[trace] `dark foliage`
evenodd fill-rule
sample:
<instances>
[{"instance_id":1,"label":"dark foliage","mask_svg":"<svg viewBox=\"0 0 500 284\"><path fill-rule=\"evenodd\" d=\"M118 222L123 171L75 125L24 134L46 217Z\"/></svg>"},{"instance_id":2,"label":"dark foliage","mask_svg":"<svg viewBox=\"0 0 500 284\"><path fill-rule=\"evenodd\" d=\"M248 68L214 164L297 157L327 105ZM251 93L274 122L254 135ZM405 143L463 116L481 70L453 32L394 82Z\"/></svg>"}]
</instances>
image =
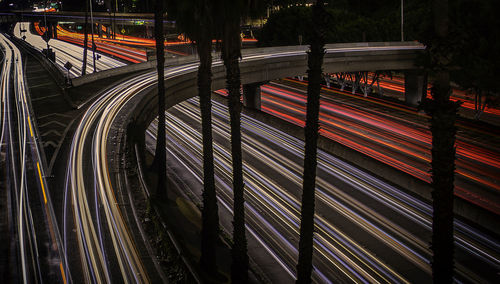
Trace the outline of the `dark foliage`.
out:
<instances>
[{"instance_id":1,"label":"dark foliage","mask_svg":"<svg viewBox=\"0 0 500 284\"><path fill-rule=\"evenodd\" d=\"M451 80L472 93L478 95L478 99L484 98L485 105L494 106L500 105L500 87L497 76L500 72L500 28L500 18L496 9L493 1L467 0L461 0L452 7L453 18L452 25L455 31L454 35L458 46L451 67Z\"/></svg>"},{"instance_id":2,"label":"dark foliage","mask_svg":"<svg viewBox=\"0 0 500 284\"><path fill-rule=\"evenodd\" d=\"M384 17L368 17L345 9L331 8L326 9L327 16L325 20L325 43L351 42L372 41L389 41L398 40L399 30L399 23L395 12ZM299 6L293 6L289 8L284 8L272 14L258 35L259 43L262 46L299 45L299 36L302 36L302 44L311 41L312 33L309 32L312 26L311 7Z\"/></svg>"}]
</instances>

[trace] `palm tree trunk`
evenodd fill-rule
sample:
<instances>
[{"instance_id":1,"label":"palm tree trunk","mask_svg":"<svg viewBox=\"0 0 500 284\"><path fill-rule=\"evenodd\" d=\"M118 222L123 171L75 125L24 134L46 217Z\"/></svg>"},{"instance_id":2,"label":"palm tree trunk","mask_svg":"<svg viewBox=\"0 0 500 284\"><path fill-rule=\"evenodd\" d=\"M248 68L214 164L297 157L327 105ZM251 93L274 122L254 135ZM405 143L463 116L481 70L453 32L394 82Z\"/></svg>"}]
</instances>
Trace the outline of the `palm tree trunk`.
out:
<instances>
[{"instance_id":1,"label":"palm tree trunk","mask_svg":"<svg viewBox=\"0 0 500 284\"><path fill-rule=\"evenodd\" d=\"M197 42L197 47L200 60L200 65L198 71L198 89L200 100L200 105L202 124L203 154L203 168L204 172L203 179L204 184L202 218L202 229L201 254L200 263L207 273L213 273L217 272L216 257L216 246L219 230L219 226L218 209L215 189L212 128L211 110L212 106L211 101L211 67L212 63L211 46L211 38L205 33L201 33L200 37Z\"/></svg>"},{"instance_id":2,"label":"palm tree trunk","mask_svg":"<svg viewBox=\"0 0 500 284\"><path fill-rule=\"evenodd\" d=\"M312 40L308 54L308 90L305 135L304 169L303 176L303 187L301 211L301 219L299 249L299 257L297 267L297 279L296 283L311 283L313 246L314 221L315 203L315 185L317 161L317 145L319 125L318 121L320 104L320 95L323 58L325 53L324 46L324 40L323 21L325 14L323 1L319 0L314 4L312 13L313 23Z\"/></svg>"},{"instance_id":3,"label":"palm tree trunk","mask_svg":"<svg viewBox=\"0 0 500 284\"><path fill-rule=\"evenodd\" d=\"M241 55L240 34L240 12L232 11L239 16L232 15L228 16L224 27L223 36L222 48L224 64L226 68L226 81L228 92L231 133L231 147L233 171L234 216L233 223L233 241L232 254L231 277L233 283L246 283L248 280L248 266L247 243L245 232L244 188L242 165L241 134L241 127L240 122L242 105L240 99L241 95L240 90L241 85L240 72L238 60Z\"/></svg>"},{"instance_id":4,"label":"palm tree trunk","mask_svg":"<svg viewBox=\"0 0 500 284\"><path fill-rule=\"evenodd\" d=\"M434 99L434 106L431 115L432 151L432 176L433 220L433 231L431 248L433 252L432 268L434 283L452 283L453 271L453 211L455 159L455 141L456 129L455 124L457 113L457 104L449 100L449 92L450 92L448 72L440 72L436 77L433 89L431 92Z\"/></svg>"},{"instance_id":5,"label":"palm tree trunk","mask_svg":"<svg viewBox=\"0 0 500 284\"><path fill-rule=\"evenodd\" d=\"M448 34L448 0L439 0L434 2L434 28L438 38L437 45L432 48L431 55L436 63L436 70L435 81L431 91L433 99L430 105L432 142L432 167L433 231L431 248L433 252L432 271L434 283L452 283L453 271L453 211L455 159L455 142L456 130L455 123L457 115L458 104L450 101L450 81L448 67L449 62L446 52L446 38Z\"/></svg>"},{"instance_id":6,"label":"palm tree trunk","mask_svg":"<svg viewBox=\"0 0 500 284\"><path fill-rule=\"evenodd\" d=\"M85 15L84 34L83 53L83 59L82 70L81 74L82 76L86 74L87 58L87 54L88 46L87 48L88 42L88 12L89 8L88 1L85 1L86 5Z\"/></svg>"},{"instance_id":7,"label":"palm tree trunk","mask_svg":"<svg viewBox=\"0 0 500 284\"><path fill-rule=\"evenodd\" d=\"M165 97L164 74L164 45L163 22L163 0L156 0L155 5L155 28L156 50L157 63L158 83L158 127L156 144L155 157L153 164L157 168L158 179L156 195L166 200L167 199L166 182L166 159L165 114Z\"/></svg>"}]
</instances>

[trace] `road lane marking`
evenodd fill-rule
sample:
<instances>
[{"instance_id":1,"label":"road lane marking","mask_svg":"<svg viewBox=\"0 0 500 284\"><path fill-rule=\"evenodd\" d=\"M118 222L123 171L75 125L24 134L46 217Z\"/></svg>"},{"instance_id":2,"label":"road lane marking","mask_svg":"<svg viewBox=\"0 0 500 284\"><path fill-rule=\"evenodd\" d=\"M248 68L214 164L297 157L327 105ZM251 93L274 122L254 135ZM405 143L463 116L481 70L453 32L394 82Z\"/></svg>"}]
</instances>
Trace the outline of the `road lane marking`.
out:
<instances>
[{"instance_id":1,"label":"road lane marking","mask_svg":"<svg viewBox=\"0 0 500 284\"><path fill-rule=\"evenodd\" d=\"M67 282L65 274L63 267L62 262L60 262L59 265L63 281L64 284L68 283Z\"/></svg>"},{"instance_id":2,"label":"road lane marking","mask_svg":"<svg viewBox=\"0 0 500 284\"><path fill-rule=\"evenodd\" d=\"M40 179L40 183L41 185L44 198L44 200L45 204L47 204L47 200L45 190L43 181L40 168L39 162L37 162L37 167Z\"/></svg>"},{"instance_id":3,"label":"road lane marking","mask_svg":"<svg viewBox=\"0 0 500 284\"><path fill-rule=\"evenodd\" d=\"M28 121L30 132L32 139L34 137L33 134L31 123L30 117L28 114Z\"/></svg>"}]
</instances>

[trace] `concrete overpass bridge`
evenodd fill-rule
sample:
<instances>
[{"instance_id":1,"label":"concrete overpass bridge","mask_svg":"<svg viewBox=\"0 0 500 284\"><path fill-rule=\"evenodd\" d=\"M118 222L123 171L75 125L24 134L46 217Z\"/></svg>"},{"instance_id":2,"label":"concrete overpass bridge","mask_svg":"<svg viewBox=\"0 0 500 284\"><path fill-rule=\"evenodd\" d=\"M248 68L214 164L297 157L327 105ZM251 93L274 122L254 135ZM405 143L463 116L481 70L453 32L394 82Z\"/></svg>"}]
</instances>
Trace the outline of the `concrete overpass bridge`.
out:
<instances>
[{"instance_id":1,"label":"concrete overpass bridge","mask_svg":"<svg viewBox=\"0 0 500 284\"><path fill-rule=\"evenodd\" d=\"M415 58L426 49L422 44L415 42L376 42L374 43L352 43L330 44L325 46L326 53L324 58L323 69L325 73L396 70L405 72L405 100L411 104L417 104L426 92L424 75L420 67L415 65ZM242 50L243 57L240 63L241 80L243 85L243 100L246 107L260 109L260 90L259 86L272 80L306 74L307 68L307 54L308 46L288 46L282 47L259 48ZM186 71L165 79L167 108L197 95L197 67L198 57L194 56L167 58L165 65L167 69L186 65ZM157 116L157 92L156 85L152 85L146 91L141 93L134 106L130 109L132 120L144 131ZM152 76L156 76L155 72L150 70L156 67L156 60L107 70L72 79L72 85L76 87L94 82L104 78L135 73L149 70ZM220 60L214 60L212 68L212 89L217 90L225 87L225 68ZM220 54L213 54L213 58L220 58Z\"/></svg>"},{"instance_id":2,"label":"concrete overpass bridge","mask_svg":"<svg viewBox=\"0 0 500 284\"><path fill-rule=\"evenodd\" d=\"M350 43L325 45L326 52L322 69L327 73L365 71L397 70L405 72L406 102L415 103L420 100L425 92L424 84L425 80L420 68L414 64L416 57L424 51L425 47L417 42L385 42L381 43ZM275 79L306 74L307 67L307 46L290 46L243 50L243 58L240 62L240 68L244 103L251 108L258 108L260 100L259 85ZM351 162L357 166L388 180L401 187L413 192L426 199L431 201L431 189L429 184L349 148L320 138L319 147L337 155L342 158ZM195 57L184 57L170 60L166 62L167 67L177 68L176 74L166 77L165 83L166 91L166 107L168 108L197 95L197 62ZM142 140L149 125L157 116L157 91L156 84L152 83L123 107L126 111L130 123L128 129L134 129L134 134L130 135ZM461 198L455 198L456 214L464 217L486 227L491 227L493 215ZM155 61L141 64L137 64L89 75L89 77L77 79L75 83L80 84L86 80L102 78L117 72L124 72L128 70L136 73L140 68L149 69L156 66ZM213 76L212 89L217 90L225 87L225 70L221 61L217 60L213 63L212 72ZM150 76L155 77L156 71L150 71ZM144 146L144 141L139 141L138 145ZM216 53L213 58L221 58Z\"/></svg>"},{"instance_id":3,"label":"concrete overpass bridge","mask_svg":"<svg viewBox=\"0 0 500 284\"><path fill-rule=\"evenodd\" d=\"M59 23L68 23L85 24L85 12L72 12L68 11L52 12L13 11L7 11L5 12L0 12L0 25L13 25L18 22L41 22L47 25L50 32L51 38L57 38L57 30L56 28ZM107 31L115 30L118 35L120 29L124 26L145 26L150 27L154 26L153 13L121 13L93 12L93 21L98 25L97 33L100 37L103 32L100 25L107 27ZM164 20L164 30L171 31L175 29L175 23L172 21L168 21Z\"/></svg>"},{"instance_id":4,"label":"concrete overpass bridge","mask_svg":"<svg viewBox=\"0 0 500 284\"><path fill-rule=\"evenodd\" d=\"M327 73L365 71L397 70L406 72L406 98L407 102L416 102L420 100L425 92L423 75L420 68L414 64L416 57L424 51L425 47L417 42L382 42L380 43L356 43L330 44L325 46L326 52L324 59L323 71ZM275 79L306 74L307 66L307 46L289 46L285 47L259 48L243 50L243 58L240 62L240 69L243 88L243 99L246 106L252 108L260 108L260 85ZM367 157L347 147L343 147L325 140L318 145L328 151L340 153L340 157L353 162L360 167L376 173L402 187L414 192L430 201L430 185L396 169ZM166 107L169 108L189 98L197 96L197 62L196 57L181 57L166 60L166 69L182 66L186 67L174 76L166 77L165 81L166 93ZM157 115L157 91L156 84L150 84L126 106L129 121L133 124L134 136L141 140L144 136L145 131ZM144 70L150 70L156 66L156 62L147 62L87 75L73 80L74 85L80 85L111 76ZM215 60L212 69L212 89L217 90L225 87L225 70L221 60ZM155 77L156 71L150 71L150 76ZM212 58L220 58L219 54L214 54ZM463 212L463 215L470 215L471 212ZM138 141L142 146L144 141ZM463 206L464 211L469 210Z\"/></svg>"},{"instance_id":5,"label":"concrete overpass bridge","mask_svg":"<svg viewBox=\"0 0 500 284\"><path fill-rule=\"evenodd\" d=\"M366 71L398 70L406 72L406 101L415 104L420 100L425 92L423 76L420 72L420 68L415 65L415 59L425 48L422 44L414 42L384 42L382 43L354 43L330 44L325 46L326 52L324 59L323 71L327 73ZM307 46L289 46L285 47L260 48L243 50L243 58L240 63L241 78L244 90L243 94L245 106L260 109L260 98L259 85L276 79L306 74L307 66ZM167 108L190 98L198 95L196 82L197 69L165 80ZM134 119L145 128L156 117L157 93L156 89L152 89L142 96L141 103L134 108ZM212 89L217 90L225 87L225 69L220 61L214 61L212 72L213 76ZM155 67L155 61L129 66L94 74L94 80L118 72ZM184 63L195 62L196 57L172 59L175 61L167 61L167 65L173 66ZM74 80L77 85L89 79L92 74L88 77ZM217 54L212 58L221 58Z\"/></svg>"},{"instance_id":6,"label":"concrete overpass bridge","mask_svg":"<svg viewBox=\"0 0 500 284\"><path fill-rule=\"evenodd\" d=\"M406 72L406 99L410 102L417 102L425 92L423 76L419 67L415 65L415 58L424 51L424 46L415 42L384 42L380 43L355 43L333 44L325 45L326 53L324 59L323 70L327 73L365 71L398 70ZM244 102L247 107L258 109L260 105L260 85L275 79L306 74L307 66L307 46L280 47L246 49L242 51L243 55L240 65ZM72 79L72 83L74 87L89 85L109 77L118 77L123 78L129 75L143 73L150 82L123 107L127 120L133 124L134 136L140 140L144 139L146 129L157 116L156 60L107 70ZM408 174L374 160L347 147L342 147L335 143L320 139L319 146L327 151L339 153L342 158L353 162L357 165L372 172L376 172L381 176L430 200L430 188L428 184ZM198 60L196 56L167 58L165 65L168 71L178 69L175 75L167 76L165 80L166 94L166 107L169 108L189 98L197 96L197 72ZM221 60L214 60L212 71L212 87L214 91L225 87L225 70ZM213 58L220 58L220 54L213 54ZM144 145L143 141L137 141L139 145Z\"/></svg>"},{"instance_id":7,"label":"concrete overpass bridge","mask_svg":"<svg viewBox=\"0 0 500 284\"><path fill-rule=\"evenodd\" d=\"M425 77L420 67L415 65L415 58L426 49L422 44L415 42L374 42L372 43L351 43L329 44L325 46L326 52L323 65L323 72L330 73L364 71L381 71L388 70L405 72L405 101L416 106L426 91L424 85ZM241 78L244 90L243 94L245 106L260 109L260 94L257 90L259 86L271 80L282 78L303 75L307 72L307 54L308 46L292 46L246 49L242 50L243 59L240 63ZM197 88L196 81L197 69L175 77L165 80L167 103L169 107L197 95ZM156 61L143 62L145 63L134 64L90 74L72 79L72 85L76 87L94 82L107 77L131 74L156 68ZM147 115L152 110L156 111L156 90L152 90L143 96L141 104L135 110L137 121L143 121L146 127L154 118ZM225 87L225 70L220 60L214 60L212 72L212 87L214 91ZM165 64L166 68L199 62L196 55L182 57L166 58ZM211 55L216 59L221 57L218 52Z\"/></svg>"},{"instance_id":8,"label":"concrete overpass bridge","mask_svg":"<svg viewBox=\"0 0 500 284\"><path fill-rule=\"evenodd\" d=\"M8 11L0 13L0 23L8 23L24 21L33 22L42 21L46 18L48 22L66 22L85 23L85 12L73 12L69 11L49 12L17 11ZM137 25L137 24L150 26L154 25L154 13L119 13L97 12L93 12L94 23L109 24L112 18L117 25ZM174 23L171 21L164 21L164 25L168 27L173 27Z\"/></svg>"}]
</instances>

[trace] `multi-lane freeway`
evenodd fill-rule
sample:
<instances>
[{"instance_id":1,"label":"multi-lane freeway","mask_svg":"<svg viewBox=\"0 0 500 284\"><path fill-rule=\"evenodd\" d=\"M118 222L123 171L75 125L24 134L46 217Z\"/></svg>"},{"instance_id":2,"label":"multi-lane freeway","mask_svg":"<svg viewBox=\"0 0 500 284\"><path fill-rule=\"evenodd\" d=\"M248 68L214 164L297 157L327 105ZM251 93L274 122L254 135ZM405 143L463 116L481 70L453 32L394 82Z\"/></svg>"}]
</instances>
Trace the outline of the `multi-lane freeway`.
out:
<instances>
[{"instance_id":1,"label":"multi-lane freeway","mask_svg":"<svg viewBox=\"0 0 500 284\"><path fill-rule=\"evenodd\" d=\"M430 205L326 153L320 153L316 229L315 281L405 282L430 281L430 252L429 248L431 211ZM145 274L137 272L144 270L133 240L122 218L114 196L116 184L109 180L110 174L107 151L110 126L127 102L155 84L156 73L149 72L110 88L90 107L83 117L73 139L68 167L67 208L71 207L76 224L81 263L90 279L106 279L112 275L112 268L107 267L106 254L120 264L116 270L122 279L131 279L138 274L144 282L148 279ZM303 146L298 140L249 118L243 119L247 200L247 229L262 253L267 254L292 281L296 262L299 218L302 150ZM462 281L478 281L494 279L498 266L498 244L495 238L456 219L455 239L457 246L456 279ZM169 154L179 163L185 165L185 172L193 174L195 180L201 176L200 137L195 125L199 124L195 101L191 101L175 107L175 111L169 114ZM216 104L214 111L219 199L227 214L231 214L230 164L227 122L222 106ZM197 64L190 64L166 70L166 79L196 70ZM104 245L102 234L108 235L109 246ZM148 133L148 139L153 138L154 126ZM94 206L89 196L96 198ZM260 54L249 58L268 56Z\"/></svg>"},{"instance_id":2,"label":"multi-lane freeway","mask_svg":"<svg viewBox=\"0 0 500 284\"><path fill-rule=\"evenodd\" d=\"M0 105L1 113L1 125L0 152L5 154L6 160L6 176L0 177L6 180L6 186L7 202L6 206L8 217L8 229L11 236L10 249L12 270L8 271L9 275L8 279L15 280L19 282L66 282L69 275L64 257L64 253L45 175L43 162L38 144L36 128L32 114L29 95L24 78L23 60L20 52L7 36L0 34L0 47L4 55L1 77L1 101Z\"/></svg>"},{"instance_id":3,"label":"multi-lane freeway","mask_svg":"<svg viewBox=\"0 0 500 284\"><path fill-rule=\"evenodd\" d=\"M429 247L431 223L431 209L430 205L320 150L319 154L315 248L315 281L320 282L326 281L385 282L415 282L430 281L430 252ZM248 234L257 239L284 269L292 280L296 263L300 205L300 196L303 150L303 142L244 115L242 121ZM457 247L456 279L460 281L490 281L495 278L498 267L498 242L491 236L456 219L455 224L455 240ZM197 100L193 99L178 105L168 112L167 134L169 141L167 148L172 158L168 161L175 161L181 164L200 181L202 176L201 137L199 131L200 119ZM231 170L227 108L214 102L213 118L214 128L214 143L219 201L230 215L232 205L231 178ZM155 127L154 123L148 131L148 139L154 139ZM198 188L193 183L186 188Z\"/></svg>"},{"instance_id":4,"label":"multi-lane freeway","mask_svg":"<svg viewBox=\"0 0 500 284\"><path fill-rule=\"evenodd\" d=\"M416 109L391 104L377 105L378 99L353 97L350 93L335 89L323 88L323 93L321 99L320 130L322 135L373 158L385 163L427 182L430 182L431 134L428 128L427 118L419 114ZM457 171L456 194L465 199L478 204L498 214L500 210L500 205L496 203L500 185L497 180L500 175L500 149L491 143L485 143L479 139L473 137L479 134L489 140L496 141L498 134L490 131L487 135L481 128L472 129L460 121L457 139ZM295 82L283 81L288 84L274 82L262 86L262 110L283 119L300 126L304 126L305 120L306 90ZM358 101L363 98L363 102Z\"/></svg>"},{"instance_id":5,"label":"multi-lane freeway","mask_svg":"<svg viewBox=\"0 0 500 284\"><path fill-rule=\"evenodd\" d=\"M110 88L91 104L83 115L73 137L67 167L67 172L64 202L64 242L67 243L71 240L72 228L76 227L78 254L77 261L81 266L86 281L108 282L119 279L126 282L149 282L151 278L161 274L158 270L148 271L143 262L146 257L143 252L137 250L139 240L134 238L129 228L130 224L125 223L123 212L117 202L117 186L114 182L108 166L108 138L110 134L110 129L120 110L133 96L155 83L156 77L155 72L149 72ZM188 67L184 66L171 69L166 73L170 76L188 69L194 68L194 64ZM155 257L149 254L148 258L154 261Z\"/></svg>"},{"instance_id":6,"label":"multi-lane freeway","mask_svg":"<svg viewBox=\"0 0 500 284\"><path fill-rule=\"evenodd\" d=\"M23 279L43 278L41 264L31 261L40 249L33 237L36 229L29 217L34 206L28 196L26 183L31 181L30 188L39 188L39 206L45 213L44 225L54 261L49 262L60 271L54 281L72 281L71 274L81 276L85 282L148 282L162 278L157 266L144 264L155 260L154 256L140 249L142 240L135 235L130 228L142 225L128 223L124 211L117 198L121 186L113 177L109 153L115 151L109 141L112 125L129 103L156 84L156 72L148 72L111 86L89 105L76 127L69 150L64 201L62 236L61 242L53 213L33 130L25 87L22 81L22 63L13 46L2 39L6 58L15 58L4 62L2 88L2 149L12 162L12 170L8 171L14 184L13 197L19 219L14 227L22 242L36 246L19 246ZM419 282L430 281L430 263L431 206L420 199L320 150L319 155L314 270L314 282ZM303 149L303 142L279 130L244 115L242 119L247 219L247 234L254 249L249 252L253 259L266 258L275 271L280 271L280 279L294 280L297 255ZM184 174L189 177L186 190L191 190L195 199L200 199L201 167L201 138L198 131L200 122L197 100L192 99L175 106L167 114L169 165L184 169ZM500 253L498 240L486 232L457 219L455 225L456 262L455 277L457 281L474 282L493 281L499 270ZM213 117L218 197L223 214L232 215L231 166L227 110L222 104L214 102ZM197 71L197 62L165 69L166 79ZM5 74L7 63L14 63L17 82L11 86ZM153 150L156 123L146 131L149 150ZM279 57L280 53L248 55L244 60L257 60L264 57ZM13 104L6 93L15 88L17 104ZM31 172L38 172L38 180L27 178ZM230 223L224 223L223 227L230 233ZM62 248L74 247L70 254ZM220 66L222 62L216 61L213 66Z\"/></svg>"},{"instance_id":7,"label":"multi-lane freeway","mask_svg":"<svg viewBox=\"0 0 500 284\"><path fill-rule=\"evenodd\" d=\"M81 76L82 70L83 48L66 42L55 39L50 39L48 43L40 36L35 34L32 32L30 23L23 22L21 23L17 23L13 31L14 35L18 38L23 38L25 35L25 40L37 50L41 52L42 50L47 48L47 45L54 50L56 57L56 64L66 75L66 70L64 66L68 61L72 66L69 73L71 78ZM96 71L98 71L125 66L126 64L103 54L96 52L96 56L100 56L95 62ZM93 72L94 68L92 49L88 49L87 57L87 67L86 71L88 75Z\"/></svg>"}]
</instances>

